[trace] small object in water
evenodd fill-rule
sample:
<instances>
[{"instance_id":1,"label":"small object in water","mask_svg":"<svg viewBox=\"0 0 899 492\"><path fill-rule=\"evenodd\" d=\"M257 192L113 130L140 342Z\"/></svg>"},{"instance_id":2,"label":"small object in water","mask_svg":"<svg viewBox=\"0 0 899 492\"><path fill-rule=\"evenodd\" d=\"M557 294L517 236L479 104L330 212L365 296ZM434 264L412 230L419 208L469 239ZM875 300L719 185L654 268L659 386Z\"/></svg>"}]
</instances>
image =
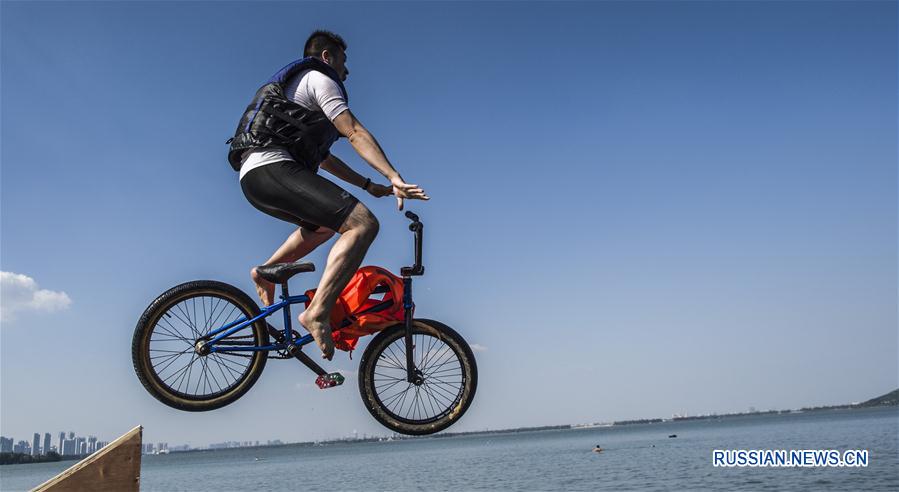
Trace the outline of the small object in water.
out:
<instances>
[{"instance_id":1,"label":"small object in water","mask_svg":"<svg viewBox=\"0 0 899 492\"><path fill-rule=\"evenodd\" d=\"M256 457L253 459L256 461L262 461L266 460L264 458Z\"/></svg>"},{"instance_id":2,"label":"small object in water","mask_svg":"<svg viewBox=\"0 0 899 492\"><path fill-rule=\"evenodd\" d=\"M603 449L600 445L596 445L593 449L592 451L596 453L599 453L603 451Z\"/></svg>"},{"instance_id":3,"label":"small object in water","mask_svg":"<svg viewBox=\"0 0 899 492\"><path fill-rule=\"evenodd\" d=\"M667 437L671 438L677 438L677 435L676 434L672 434Z\"/></svg>"}]
</instances>

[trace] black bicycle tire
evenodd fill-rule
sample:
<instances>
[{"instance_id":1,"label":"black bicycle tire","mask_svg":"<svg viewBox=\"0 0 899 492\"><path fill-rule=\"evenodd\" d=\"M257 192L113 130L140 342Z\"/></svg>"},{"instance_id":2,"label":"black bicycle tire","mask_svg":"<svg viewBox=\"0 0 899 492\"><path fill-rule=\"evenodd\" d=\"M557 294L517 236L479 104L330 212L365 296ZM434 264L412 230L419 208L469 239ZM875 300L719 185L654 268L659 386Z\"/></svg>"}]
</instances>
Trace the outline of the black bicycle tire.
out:
<instances>
[{"instance_id":1,"label":"black bicycle tire","mask_svg":"<svg viewBox=\"0 0 899 492\"><path fill-rule=\"evenodd\" d=\"M389 429L398 433L409 435L428 435L444 430L459 420L470 406L476 393L478 376L476 362L471 348L461 335L445 324L430 319L414 319L413 324L413 333L436 335L450 346L455 345L454 351L459 358L464 380L462 395L451 411L437 420L425 423L412 423L398 419L386 408L375 395L374 382L375 363L386 348L406 333L404 325L395 325L380 332L371 341L364 352L359 365L359 390L365 407L377 421Z\"/></svg>"},{"instance_id":2,"label":"black bicycle tire","mask_svg":"<svg viewBox=\"0 0 899 492\"><path fill-rule=\"evenodd\" d=\"M240 307L245 315L256 316L261 312L255 302L241 290L229 284L211 280L198 280L180 284L168 290L155 299L146 309L137 323L132 340L132 362L138 378L147 391L155 398L166 405L180 410L196 412L214 410L232 403L248 392L258 379L264 368L269 355L265 352L252 352L250 370L246 372L230 390L209 399L197 398L185 398L169 390L166 384L160 381L153 368L149 358L149 341L152 335L152 330L161 316L171 307L194 294L214 294L225 298ZM269 335L263 319L253 324L254 342L258 345L269 345Z\"/></svg>"}]
</instances>

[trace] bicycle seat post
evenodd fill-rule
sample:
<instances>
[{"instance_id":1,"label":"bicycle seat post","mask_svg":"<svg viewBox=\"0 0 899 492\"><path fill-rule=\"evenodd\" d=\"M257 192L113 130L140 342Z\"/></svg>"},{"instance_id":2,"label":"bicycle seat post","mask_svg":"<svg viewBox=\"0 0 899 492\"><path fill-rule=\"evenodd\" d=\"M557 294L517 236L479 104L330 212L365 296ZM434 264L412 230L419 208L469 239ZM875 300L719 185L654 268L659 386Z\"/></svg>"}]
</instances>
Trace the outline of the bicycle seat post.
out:
<instances>
[{"instance_id":1,"label":"bicycle seat post","mask_svg":"<svg viewBox=\"0 0 899 492\"><path fill-rule=\"evenodd\" d=\"M291 317L290 304L285 304L283 308L284 318L284 337L285 342L288 346L293 345L291 329ZM282 293L281 297L285 302L289 297L288 282L286 279L280 284Z\"/></svg>"}]
</instances>

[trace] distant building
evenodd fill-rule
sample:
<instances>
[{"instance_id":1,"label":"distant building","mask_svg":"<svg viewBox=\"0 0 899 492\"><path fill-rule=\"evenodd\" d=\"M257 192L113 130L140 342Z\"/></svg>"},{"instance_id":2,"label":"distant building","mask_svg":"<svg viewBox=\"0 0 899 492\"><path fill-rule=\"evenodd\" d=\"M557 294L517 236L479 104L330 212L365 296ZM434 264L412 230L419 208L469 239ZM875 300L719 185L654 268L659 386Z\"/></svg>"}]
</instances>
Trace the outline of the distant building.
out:
<instances>
[{"instance_id":1,"label":"distant building","mask_svg":"<svg viewBox=\"0 0 899 492\"><path fill-rule=\"evenodd\" d=\"M96 451L96 447L97 437L95 436L89 436L88 441L87 453L90 454L94 453Z\"/></svg>"},{"instance_id":2,"label":"distant building","mask_svg":"<svg viewBox=\"0 0 899 492\"><path fill-rule=\"evenodd\" d=\"M41 437L39 433L34 433L33 436L32 447L31 451L33 456L38 456L40 453L40 437Z\"/></svg>"},{"instance_id":3,"label":"distant building","mask_svg":"<svg viewBox=\"0 0 899 492\"><path fill-rule=\"evenodd\" d=\"M71 439L75 439L75 435L73 431L72 433L71 430L68 434L68 438Z\"/></svg>"},{"instance_id":4,"label":"distant building","mask_svg":"<svg viewBox=\"0 0 899 492\"><path fill-rule=\"evenodd\" d=\"M42 449L43 454L48 454L51 450L51 434L49 433L45 433L44 438L44 443Z\"/></svg>"},{"instance_id":5,"label":"distant building","mask_svg":"<svg viewBox=\"0 0 899 492\"><path fill-rule=\"evenodd\" d=\"M26 454L30 454L30 446L28 442L23 440L21 440L13 446L13 452L18 453Z\"/></svg>"},{"instance_id":6,"label":"distant building","mask_svg":"<svg viewBox=\"0 0 899 492\"><path fill-rule=\"evenodd\" d=\"M59 435L59 443L57 447L59 453L62 455L63 447L65 439L65 432L60 432Z\"/></svg>"},{"instance_id":7,"label":"distant building","mask_svg":"<svg viewBox=\"0 0 899 492\"><path fill-rule=\"evenodd\" d=\"M64 456L72 456L77 454L76 447L76 443L75 439L72 438L64 440L61 454Z\"/></svg>"},{"instance_id":8,"label":"distant building","mask_svg":"<svg viewBox=\"0 0 899 492\"><path fill-rule=\"evenodd\" d=\"M0 452L12 452L13 448L13 438L0 437Z\"/></svg>"}]
</instances>

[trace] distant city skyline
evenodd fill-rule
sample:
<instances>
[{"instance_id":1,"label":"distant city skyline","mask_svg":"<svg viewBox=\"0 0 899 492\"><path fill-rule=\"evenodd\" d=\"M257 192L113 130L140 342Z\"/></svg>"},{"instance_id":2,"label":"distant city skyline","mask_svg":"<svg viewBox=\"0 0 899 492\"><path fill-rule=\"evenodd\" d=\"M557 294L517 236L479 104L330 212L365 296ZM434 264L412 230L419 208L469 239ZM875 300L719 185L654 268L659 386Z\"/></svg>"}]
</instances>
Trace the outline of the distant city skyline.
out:
<instances>
[{"instance_id":1,"label":"distant city skyline","mask_svg":"<svg viewBox=\"0 0 899 492\"><path fill-rule=\"evenodd\" d=\"M29 454L33 456L46 455L50 452L55 452L61 456L79 456L88 455L100 450L112 441L99 441L96 436L81 437L70 431L66 438L66 432L59 431L58 445L52 443L52 434L46 431L43 435L43 444L41 444L41 433L34 433L31 442L24 440L16 442L14 437L0 436L0 452L9 452Z\"/></svg>"}]
</instances>

